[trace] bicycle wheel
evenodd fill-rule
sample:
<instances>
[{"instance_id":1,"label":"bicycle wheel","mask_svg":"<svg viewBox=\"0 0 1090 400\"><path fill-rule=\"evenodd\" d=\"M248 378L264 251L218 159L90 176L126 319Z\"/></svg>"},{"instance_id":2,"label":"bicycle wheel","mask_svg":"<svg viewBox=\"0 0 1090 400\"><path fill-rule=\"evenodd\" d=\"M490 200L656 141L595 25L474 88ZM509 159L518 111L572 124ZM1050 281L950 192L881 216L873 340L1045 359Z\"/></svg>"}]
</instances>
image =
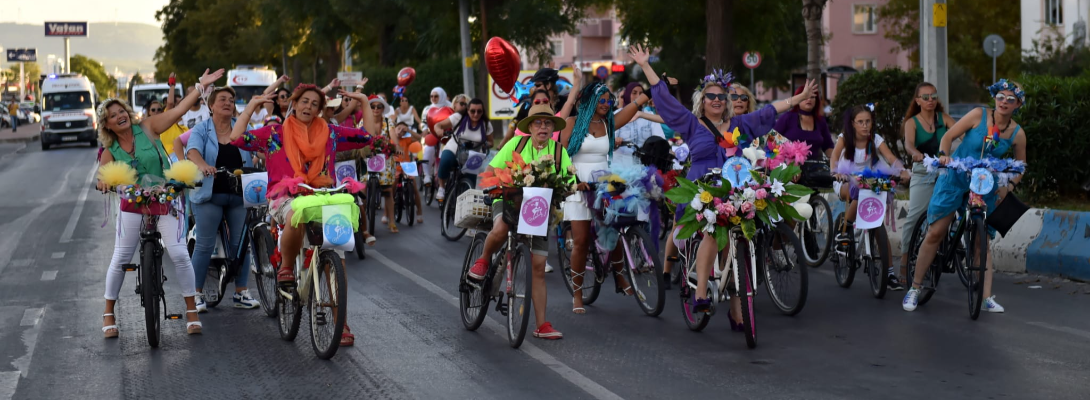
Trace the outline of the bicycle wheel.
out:
<instances>
[{"instance_id":1,"label":"bicycle wheel","mask_svg":"<svg viewBox=\"0 0 1090 400\"><path fill-rule=\"evenodd\" d=\"M226 286L225 276L227 273L227 268L223 259L212 259L208 268L203 287L202 288L207 307L212 308L216 307L222 300L224 291L220 288Z\"/></svg>"},{"instance_id":2,"label":"bicycle wheel","mask_svg":"<svg viewBox=\"0 0 1090 400\"><path fill-rule=\"evenodd\" d=\"M367 206L366 209L368 221L368 231L375 235L376 213L380 207L381 191L377 179L369 179L368 185L366 191L367 200L366 201Z\"/></svg>"},{"instance_id":3,"label":"bicycle wheel","mask_svg":"<svg viewBox=\"0 0 1090 400\"><path fill-rule=\"evenodd\" d=\"M459 304L460 313L463 324L468 331L476 331L483 322L488 310L488 304L490 300L488 293L491 279L486 279L480 283L470 282L466 276L475 261L481 257L487 235L483 231L474 236L464 258L462 272L459 278Z\"/></svg>"},{"instance_id":4,"label":"bicycle wheel","mask_svg":"<svg viewBox=\"0 0 1090 400\"><path fill-rule=\"evenodd\" d=\"M757 247L757 261L762 265L768 294L773 303L780 312L790 316L796 315L805 307L808 291L808 270L800 263L802 246L799 239L786 223L776 223L775 229L765 240L765 245Z\"/></svg>"},{"instance_id":5,"label":"bicycle wheel","mask_svg":"<svg viewBox=\"0 0 1090 400\"><path fill-rule=\"evenodd\" d=\"M526 243L519 243L512 255L511 277L512 285L511 290L507 297L508 306L507 323L509 343L512 348L519 348L525 338L529 317L532 312L532 265L530 249Z\"/></svg>"},{"instance_id":6,"label":"bicycle wheel","mask_svg":"<svg viewBox=\"0 0 1090 400\"><path fill-rule=\"evenodd\" d=\"M675 268L679 268L684 277L679 290L681 298L682 315L689 329L698 332L705 328L709 322L711 317L709 313L693 311L693 302L695 301L696 285L696 279L689 279L689 275L695 277L696 265L697 240L693 238L689 240L689 244L686 249L682 249L687 254L685 258L686 262L682 265L675 265ZM705 298L709 298L713 295L706 288Z\"/></svg>"},{"instance_id":7,"label":"bicycle wheel","mask_svg":"<svg viewBox=\"0 0 1090 400\"><path fill-rule=\"evenodd\" d=\"M968 266L968 279L970 284L968 290L969 313L972 320L976 320L979 316L983 300L984 281L987 267L986 261L989 241L987 228L982 215L972 215L970 220L968 233L970 235L967 241L966 262Z\"/></svg>"},{"instance_id":8,"label":"bicycle wheel","mask_svg":"<svg viewBox=\"0 0 1090 400\"><path fill-rule=\"evenodd\" d=\"M426 206L431 206L435 199L436 189L436 183L434 181L430 183L424 184L424 189L422 192L424 202ZM425 165L425 169L431 165Z\"/></svg>"},{"instance_id":9,"label":"bicycle wheel","mask_svg":"<svg viewBox=\"0 0 1090 400\"><path fill-rule=\"evenodd\" d=\"M293 288L289 289L292 299L289 299L278 293L277 299L278 315L278 328L281 338L288 341L294 341L298 333L302 311L302 301L297 290ZM297 273L300 268L296 268Z\"/></svg>"},{"instance_id":10,"label":"bicycle wheel","mask_svg":"<svg viewBox=\"0 0 1090 400\"><path fill-rule=\"evenodd\" d=\"M258 291L262 308L268 317L275 317L277 313L277 294L276 271L278 265L272 264L270 257L272 250L276 247L265 224L253 228L251 243L252 249L250 253L253 275L257 282Z\"/></svg>"},{"instance_id":11,"label":"bicycle wheel","mask_svg":"<svg viewBox=\"0 0 1090 400\"><path fill-rule=\"evenodd\" d=\"M910 242L909 260L906 269L906 276L910 286L915 278L915 271L920 248L926 237L928 228L926 217L921 217L914 226ZM920 294L918 301L918 307L926 304L932 297L938 285L942 267L936 267L944 262L944 256L937 252L931 267L927 269L923 279ZM940 250L946 247L945 241L940 246Z\"/></svg>"},{"instance_id":12,"label":"bicycle wheel","mask_svg":"<svg viewBox=\"0 0 1090 400\"><path fill-rule=\"evenodd\" d=\"M855 249L853 236L855 230L849 227L847 233L849 239L849 243L843 251L837 250L837 253L833 256L835 276L838 284L844 288L849 288L854 281L855 269ZM844 222L844 213L839 213L834 226L837 230Z\"/></svg>"},{"instance_id":13,"label":"bicycle wheel","mask_svg":"<svg viewBox=\"0 0 1090 400\"><path fill-rule=\"evenodd\" d=\"M870 241L870 254L863 257L871 287L873 296L879 299L883 298L886 292L889 279L889 271L892 265L892 262L889 255L889 244L886 230L884 226L868 230L870 233L863 236Z\"/></svg>"},{"instance_id":14,"label":"bicycle wheel","mask_svg":"<svg viewBox=\"0 0 1090 400\"><path fill-rule=\"evenodd\" d=\"M364 207L366 207L366 201L362 201L357 196L357 204L361 210L359 218L360 222L358 223L359 228L354 234L355 249L354 249L358 259L362 260L366 259L365 252L365 240L364 233L366 229L366 224L363 223L366 216Z\"/></svg>"},{"instance_id":15,"label":"bicycle wheel","mask_svg":"<svg viewBox=\"0 0 1090 400\"><path fill-rule=\"evenodd\" d=\"M570 295L574 296L574 288L572 279L571 260L571 255L574 245L570 222L565 221L559 225L557 254L558 260L565 285ZM600 282L596 274L598 268L595 262L595 255L593 250L588 250L586 265L584 272L582 287L582 297L584 306L592 304L599 296L601 287Z\"/></svg>"},{"instance_id":16,"label":"bicycle wheel","mask_svg":"<svg viewBox=\"0 0 1090 400\"><path fill-rule=\"evenodd\" d=\"M339 256L333 250L323 250L319 257L318 269L312 272L317 275L317 287L311 282L310 298L308 303L309 309L312 346L316 355L320 359L329 359L334 356L339 348L340 338L346 323L347 293L347 281L344 268Z\"/></svg>"},{"instance_id":17,"label":"bicycle wheel","mask_svg":"<svg viewBox=\"0 0 1090 400\"><path fill-rule=\"evenodd\" d=\"M630 281L635 291L635 299L638 305L645 314L651 316L658 316L663 310L665 299L665 289L662 285L662 261L656 249L656 244L645 230L639 226L634 226L627 229L624 235L624 239L628 245L628 251L624 258Z\"/></svg>"},{"instance_id":18,"label":"bicycle wheel","mask_svg":"<svg viewBox=\"0 0 1090 400\"><path fill-rule=\"evenodd\" d=\"M472 183L467 179L460 179L451 192L447 193L447 197L441 209L441 226L442 234L447 240L456 241L462 238L468 230L454 225L457 199L462 193L472 189Z\"/></svg>"},{"instance_id":19,"label":"bicycle wheel","mask_svg":"<svg viewBox=\"0 0 1090 400\"><path fill-rule=\"evenodd\" d=\"M830 206L824 198L815 194L809 199L809 203L813 209L813 214L804 224L803 234L801 240L805 250L802 254L806 264L811 267L820 267L827 259L831 251L834 236L833 231L833 218Z\"/></svg>"},{"instance_id":20,"label":"bicycle wheel","mask_svg":"<svg viewBox=\"0 0 1090 400\"><path fill-rule=\"evenodd\" d=\"M394 203L394 219L396 223L401 223L405 206L406 208L403 187L402 185L396 185L394 191L393 195Z\"/></svg>"},{"instance_id":21,"label":"bicycle wheel","mask_svg":"<svg viewBox=\"0 0 1090 400\"><path fill-rule=\"evenodd\" d=\"M156 256L157 248L157 243L153 241L144 241L141 246L140 281L140 287L141 301L143 306L147 339L150 347L158 348L161 337L161 331L160 300L163 296L162 287L162 274L160 262L160 258Z\"/></svg>"},{"instance_id":22,"label":"bicycle wheel","mask_svg":"<svg viewBox=\"0 0 1090 400\"><path fill-rule=\"evenodd\" d=\"M955 246L949 262L957 274L960 280L967 289L970 285L968 264L966 261L966 247L964 239L955 241Z\"/></svg>"},{"instance_id":23,"label":"bicycle wheel","mask_svg":"<svg viewBox=\"0 0 1090 400\"><path fill-rule=\"evenodd\" d=\"M750 260L750 253L752 250L749 245L750 242L744 239L739 239L733 255L735 259L735 266L739 272L736 278L740 277L741 279L739 286L741 290L737 294L740 299L742 313L743 325L747 347L751 349L756 347L755 322L755 305L754 298L756 294L753 284L752 267Z\"/></svg>"},{"instance_id":24,"label":"bicycle wheel","mask_svg":"<svg viewBox=\"0 0 1090 400\"><path fill-rule=\"evenodd\" d=\"M412 186L411 181L407 181L402 186L403 207L405 210L405 216L410 227L414 225L415 221L416 202L415 191Z\"/></svg>"}]
</instances>

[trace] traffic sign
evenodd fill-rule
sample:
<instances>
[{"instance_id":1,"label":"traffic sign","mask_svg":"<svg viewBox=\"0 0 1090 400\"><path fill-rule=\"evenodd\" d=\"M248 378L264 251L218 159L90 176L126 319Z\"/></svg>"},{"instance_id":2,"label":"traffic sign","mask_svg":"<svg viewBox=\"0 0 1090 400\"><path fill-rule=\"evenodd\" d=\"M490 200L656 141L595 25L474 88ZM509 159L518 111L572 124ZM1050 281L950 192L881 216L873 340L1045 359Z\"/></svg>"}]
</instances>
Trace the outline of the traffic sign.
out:
<instances>
[{"instance_id":1,"label":"traffic sign","mask_svg":"<svg viewBox=\"0 0 1090 400\"><path fill-rule=\"evenodd\" d=\"M746 67L750 69L755 69L760 65L762 61L762 57L760 53L755 51L744 53L743 58L743 62Z\"/></svg>"},{"instance_id":2,"label":"traffic sign","mask_svg":"<svg viewBox=\"0 0 1090 400\"><path fill-rule=\"evenodd\" d=\"M363 78L362 72L338 72L337 77L342 87L353 87L359 84L359 83Z\"/></svg>"},{"instance_id":3,"label":"traffic sign","mask_svg":"<svg viewBox=\"0 0 1090 400\"><path fill-rule=\"evenodd\" d=\"M610 72L610 69L603 65L599 66L595 69L595 75L600 79L605 79L609 76Z\"/></svg>"},{"instance_id":4,"label":"traffic sign","mask_svg":"<svg viewBox=\"0 0 1090 400\"><path fill-rule=\"evenodd\" d=\"M33 62L37 61L36 53L36 49L32 48L21 48L17 49L7 49L7 62Z\"/></svg>"},{"instance_id":5,"label":"traffic sign","mask_svg":"<svg viewBox=\"0 0 1090 400\"><path fill-rule=\"evenodd\" d=\"M1005 41L1001 36L994 34L990 34L984 40L984 52L991 57L999 57L1005 52Z\"/></svg>"},{"instance_id":6,"label":"traffic sign","mask_svg":"<svg viewBox=\"0 0 1090 400\"><path fill-rule=\"evenodd\" d=\"M947 4L941 3L934 3L933 6L932 25L935 27L947 27Z\"/></svg>"}]
</instances>

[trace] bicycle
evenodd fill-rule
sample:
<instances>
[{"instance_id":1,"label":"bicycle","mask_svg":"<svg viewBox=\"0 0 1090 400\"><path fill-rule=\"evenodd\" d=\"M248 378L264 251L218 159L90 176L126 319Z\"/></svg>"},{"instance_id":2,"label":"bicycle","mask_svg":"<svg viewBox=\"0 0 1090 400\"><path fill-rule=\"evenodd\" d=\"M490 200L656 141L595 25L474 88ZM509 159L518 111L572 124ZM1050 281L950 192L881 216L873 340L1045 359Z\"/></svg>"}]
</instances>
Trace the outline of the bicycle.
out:
<instances>
[{"instance_id":1,"label":"bicycle","mask_svg":"<svg viewBox=\"0 0 1090 400\"><path fill-rule=\"evenodd\" d=\"M938 247L935 259L923 278L918 305L926 304L931 298L938 286L942 274L956 272L961 282L968 288L969 283L968 270L965 263L965 246L963 234L966 228L966 220L963 216L964 212L959 211L955 213L955 220L948 229L948 233ZM906 276L914 277L916 263L920 247L925 239L929 227L926 215L922 215L913 228L909 248L909 257L906 269Z\"/></svg>"},{"instance_id":2,"label":"bicycle","mask_svg":"<svg viewBox=\"0 0 1090 400\"><path fill-rule=\"evenodd\" d=\"M879 299L884 298L889 282L889 272L892 266L891 250L885 223L874 228L861 230L862 240L857 242L856 237L858 228L850 227L845 228L846 240L837 243L837 250L831 255L834 266L834 273L837 283L843 288L850 288L854 280L856 271L862 263L864 272L868 275L873 297ZM844 212L837 215L834 226L843 227L846 222ZM886 176L879 179L887 179L893 182L900 182L898 177ZM860 193L870 189L859 188ZM892 191L886 194L892 197Z\"/></svg>"},{"instance_id":3,"label":"bicycle","mask_svg":"<svg viewBox=\"0 0 1090 400\"><path fill-rule=\"evenodd\" d=\"M396 179L393 197L394 196L395 222L400 223L403 215L406 217L408 226L413 226L415 222L416 192L413 186L415 180L403 173L399 173Z\"/></svg>"},{"instance_id":4,"label":"bicycle","mask_svg":"<svg viewBox=\"0 0 1090 400\"><path fill-rule=\"evenodd\" d=\"M475 188L476 175L464 174L461 170L467 159L474 142L463 143L456 137L452 138L458 143L458 151L456 157L459 167L454 169L445 186L445 200L440 200L440 226L442 236L450 241L457 241L465 235L468 229L455 226L454 223L457 199L462 193Z\"/></svg>"},{"instance_id":5,"label":"bicycle","mask_svg":"<svg viewBox=\"0 0 1090 400\"><path fill-rule=\"evenodd\" d=\"M814 193L807 202L813 208L813 214L806 220L796 224L795 229L796 236L800 239L803 259L806 265L817 268L822 265L828 258L831 250L834 236L832 232L833 220L831 209L828 203L819 193Z\"/></svg>"},{"instance_id":6,"label":"bicycle","mask_svg":"<svg viewBox=\"0 0 1090 400\"><path fill-rule=\"evenodd\" d=\"M504 244L491 258L488 271L482 281L478 282L468 279L468 272L475 260L481 257L486 239L491 227L492 217L482 219L479 224L482 228L475 234L464 259L459 285L460 315L465 328L470 331L474 331L480 327L486 315L488 306L491 301L496 300L496 310L506 317L509 345L514 348L520 347L524 339L532 307L531 289L532 285L530 237L517 233L518 213L522 199L522 188L504 188L493 191L494 195L485 197L485 204L490 204L494 197L502 200L502 217L508 228L507 237ZM502 269L497 266L502 264Z\"/></svg>"},{"instance_id":7,"label":"bicycle","mask_svg":"<svg viewBox=\"0 0 1090 400\"><path fill-rule=\"evenodd\" d=\"M312 348L319 359L331 359L339 349L341 336L346 322L347 295L346 274L342 261L333 249L322 249L324 230L324 225L319 222L309 222L304 225L306 241L297 258L294 274L295 280L289 283L278 285L276 303L278 314L278 329L282 339L293 342L298 332L303 306L307 306L310 320ZM343 191L346 185L325 189L315 188L300 182L299 187L306 189L315 195L327 195ZM279 239L279 227L275 227L273 234L274 241ZM279 258L280 254L277 248L274 257Z\"/></svg>"},{"instance_id":8,"label":"bicycle","mask_svg":"<svg viewBox=\"0 0 1090 400\"><path fill-rule=\"evenodd\" d=\"M759 284L764 283L770 300L783 315L794 316L801 312L806 303L808 292L808 270L799 264L800 253L804 253L802 243L792 228L784 222L780 221L771 226L759 224L757 232L757 259L759 270ZM797 285L792 284L794 280L798 281Z\"/></svg>"}]
</instances>

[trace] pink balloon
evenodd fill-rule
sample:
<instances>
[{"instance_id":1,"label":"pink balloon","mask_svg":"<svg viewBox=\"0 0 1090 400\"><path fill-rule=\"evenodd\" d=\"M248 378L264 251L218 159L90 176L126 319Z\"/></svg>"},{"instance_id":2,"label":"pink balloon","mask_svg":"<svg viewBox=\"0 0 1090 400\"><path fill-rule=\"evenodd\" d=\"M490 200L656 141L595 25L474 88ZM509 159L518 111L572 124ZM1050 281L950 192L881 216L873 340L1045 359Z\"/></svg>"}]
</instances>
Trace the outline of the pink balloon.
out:
<instances>
[{"instance_id":1,"label":"pink balloon","mask_svg":"<svg viewBox=\"0 0 1090 400\"><path fill-rule=\"evenodd\" d=\"M454 112L452 108L448 107L433 107L429 109L426 118L426 122L429 129L433 132L435 132L434 125L450 117Z\"/></svg>"},{"instance_id":2,"label":"pink balloon","mask_svg":"<svg viewBox=\"0 0 1090 400\"><path fill-rule=\"evenodd\" d=\"M499 37L493 37L487 42L485 53L485 64L490 75L499 87L506 92L511 92L517 79L521 66L521 60L517 49L507 41Z\"/></svg>"}]
</instances>

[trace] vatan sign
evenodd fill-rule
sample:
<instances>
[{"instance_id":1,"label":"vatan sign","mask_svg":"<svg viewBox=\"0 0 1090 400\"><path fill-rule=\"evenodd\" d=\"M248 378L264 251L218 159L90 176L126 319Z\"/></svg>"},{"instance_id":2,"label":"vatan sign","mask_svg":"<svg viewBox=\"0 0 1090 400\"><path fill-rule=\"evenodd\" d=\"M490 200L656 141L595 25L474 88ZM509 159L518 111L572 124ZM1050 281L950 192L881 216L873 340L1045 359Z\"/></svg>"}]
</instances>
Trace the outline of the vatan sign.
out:
<instances>
[{"instance_id":1,"label":"vatan sign","mask_svg":"<svg viewBox=\"0 0 1090 400\"><path fill-rule=\"evenodd\" d=\"M37 61L37 56L36 49L32 48L22 48L18 49L7 49L7 62L33 62Z\"/></svg>"},{"instance_id":2,"label":"vatan sign","mask_svg":"<svg viewBox=\"0 0 1090 400\"><path fill-rule=\"evenodd\" d=\"M45 22L45 37L87 37L89 31L87 22Z\"/></svg>"}]
</instances>

